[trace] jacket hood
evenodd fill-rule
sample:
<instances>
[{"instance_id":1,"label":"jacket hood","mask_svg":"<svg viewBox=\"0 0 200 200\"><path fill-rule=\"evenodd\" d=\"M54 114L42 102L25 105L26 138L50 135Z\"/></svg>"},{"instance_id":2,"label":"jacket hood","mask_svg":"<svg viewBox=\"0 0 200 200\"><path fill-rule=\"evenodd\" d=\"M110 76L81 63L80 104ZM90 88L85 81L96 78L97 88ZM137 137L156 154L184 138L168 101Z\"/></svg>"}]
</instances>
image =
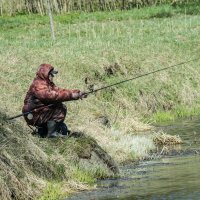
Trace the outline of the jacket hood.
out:
<instances>
[{"instance_id":1,"label":"jacket hood","mask_svg":"<svg viewBox=\"0 0 200 200\"><path fill-rule=\"evenodd\" d=\"M54 67L52 65L48 64L41 64L38 69L37 74L36 72L36 76L42 78L40 79L49 80L49 72L52 70L54 70Z\"/></svg>"}]
</instances>

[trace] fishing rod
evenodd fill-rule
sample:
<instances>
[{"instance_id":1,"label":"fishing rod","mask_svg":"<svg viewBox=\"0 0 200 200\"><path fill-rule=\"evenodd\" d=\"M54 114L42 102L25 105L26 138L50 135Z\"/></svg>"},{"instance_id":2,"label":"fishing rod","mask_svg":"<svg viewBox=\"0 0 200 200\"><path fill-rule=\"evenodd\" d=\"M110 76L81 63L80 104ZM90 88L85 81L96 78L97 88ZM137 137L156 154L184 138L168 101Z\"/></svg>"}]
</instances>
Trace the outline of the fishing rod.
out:
<instances>
[{"instance_id":1,"label":"fishing rod","mask_svg":"<svg viewBox=\"0 0 200 200\"><path fill-rule=\"evenodd\" d=\"M176 64L172 65L168 67L163 68L153 71L137 76L129 79L123 80L119 82L117 82L113 84L102 87L88 92L86 92L82 95L86 95L98 92L98 91L106 89L120 84L134 80L148 75L156 73L162 71L178 66L191 62L195 61L200 59L200 58L195 58L197 59L194 59L186 61ZM22 116L25 116L35 111L36 109L41 108L51 107L52 106L56 104L48 104L50 105L45 105L38 107L37 107L30 111L17 115L7 119L7 120L11 120Z\"/></svg>"},{"instance_id":2,"label":"fishing rod","mask_svg":"<svg viewBox=\"0 0 200 200\"><path fill-rule=\"evenodd\" d=\"M33 112L37 109L42 108L47 108L52 106L56 104L48 104L50 105L45 105L39 106L35 108L34 109L24 113L22 113L18 115L8 118L7 120L11 120L22 116L25 116L32 113Z\"/></svg>"},{"instance_id":3,"label":"fishing rod","mask_svg":"<svg viewBox=\"0 0 200 200\"><path fill-rule=\"evenodd\" d=\"M134 80L148 75L156 73L162 71L178 66L194 61L199 60L200 58L195 58L197 59L194 59L186 61L176 64L172 65L168 67L163 68L150 72L134 77L129 79L123 80L119 82L117 82L113 84L105 86L101 88L96 89L89 92L84 93L86 94L86 95L97 92L98 91L112 87L120 84Z\"/></svg>"}]
</instances>

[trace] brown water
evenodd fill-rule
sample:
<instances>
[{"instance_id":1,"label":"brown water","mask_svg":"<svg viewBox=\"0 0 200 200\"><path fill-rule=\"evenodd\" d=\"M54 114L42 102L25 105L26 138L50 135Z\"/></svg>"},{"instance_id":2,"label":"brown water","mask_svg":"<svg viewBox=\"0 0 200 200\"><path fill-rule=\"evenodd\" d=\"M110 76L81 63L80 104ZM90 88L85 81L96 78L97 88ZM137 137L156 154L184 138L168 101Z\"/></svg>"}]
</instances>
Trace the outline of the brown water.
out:
<instances>
[{"instance_id":1,"label":"brown water","mask_svg":"<svg viewBox=\"0 0 200 200\"><path fill-rule=\"evenodd\" d=\"M74 200L112 200L110 199L131 200L137 199L146 200L200 200L200 119L193 119L191 120L185 120L177 122L169 126L165 125L158 128L173 135L180 135L183 140L184 140L185 144L174 147L170 150L161 151L165 154L161 156L159 151L157 154L157 158L152 160L140 162L137 166L131 165L121 168L121 170L124 174L124 178L112 179L97 182L98 186L96 190L87 192L83 192L67 199Z\"/></svg>"}]
</instances>

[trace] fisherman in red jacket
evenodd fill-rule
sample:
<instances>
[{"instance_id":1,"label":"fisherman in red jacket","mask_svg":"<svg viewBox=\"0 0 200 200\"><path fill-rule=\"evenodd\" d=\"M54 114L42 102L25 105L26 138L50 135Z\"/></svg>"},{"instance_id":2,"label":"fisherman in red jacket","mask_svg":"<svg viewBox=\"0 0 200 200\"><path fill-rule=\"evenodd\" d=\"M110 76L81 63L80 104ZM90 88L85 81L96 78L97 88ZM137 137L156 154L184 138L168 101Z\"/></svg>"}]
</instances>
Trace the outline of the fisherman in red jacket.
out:
<instances>
[{"instance_id":1,"label":"fisherman in red jacket","mask_svg":"<svg viewBox=\"0 0 200 200\"><path fill-rule=\"evenodd\" d=\"M67 126L63 123L66 116L67 110L66 106L61 102L81 99L87 97L87 95L79 90L71 90L58 88L53 82L53 76L59 72L54 70L54 67L49 64L41 64L31 85L27 93L24 101L24 105L22 111L23 113L34 110L29 114L24 116L25 119L28 125L34 126L38 128L38 132L41 137L58 137L62 135L67 135L68 131Z\"/></svg>"}]
</instances>

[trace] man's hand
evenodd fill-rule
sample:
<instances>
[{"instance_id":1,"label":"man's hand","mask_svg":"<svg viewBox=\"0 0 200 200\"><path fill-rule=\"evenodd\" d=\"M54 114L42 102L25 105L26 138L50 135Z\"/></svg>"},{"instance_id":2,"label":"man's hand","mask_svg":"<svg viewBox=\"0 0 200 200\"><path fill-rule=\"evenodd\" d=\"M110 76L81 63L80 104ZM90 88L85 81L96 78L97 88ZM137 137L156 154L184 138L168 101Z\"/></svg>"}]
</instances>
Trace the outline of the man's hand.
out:
<instances>
[{"instance_id":1,"label":"man's hand","mask_svg":"<svg viewBox=\"0 0 200 200\"><path fill-rule=\"evenodd\" d=\"M82 101L83 98L87 98L87 96L86 92L77 91L77 92L72 93L72 98L75 100L81 99Z\"/></svg>"},{"instance_id":2,"label":"man's hand","mask_svg":"<svg viewBox=\"0 0 200 200\"><path fill-rule=\"evenodd\" d=\"M85 92L80 92L80 97L81 101L83 98L87 98L87 93Z\"/></svg>"}]
</instances>

